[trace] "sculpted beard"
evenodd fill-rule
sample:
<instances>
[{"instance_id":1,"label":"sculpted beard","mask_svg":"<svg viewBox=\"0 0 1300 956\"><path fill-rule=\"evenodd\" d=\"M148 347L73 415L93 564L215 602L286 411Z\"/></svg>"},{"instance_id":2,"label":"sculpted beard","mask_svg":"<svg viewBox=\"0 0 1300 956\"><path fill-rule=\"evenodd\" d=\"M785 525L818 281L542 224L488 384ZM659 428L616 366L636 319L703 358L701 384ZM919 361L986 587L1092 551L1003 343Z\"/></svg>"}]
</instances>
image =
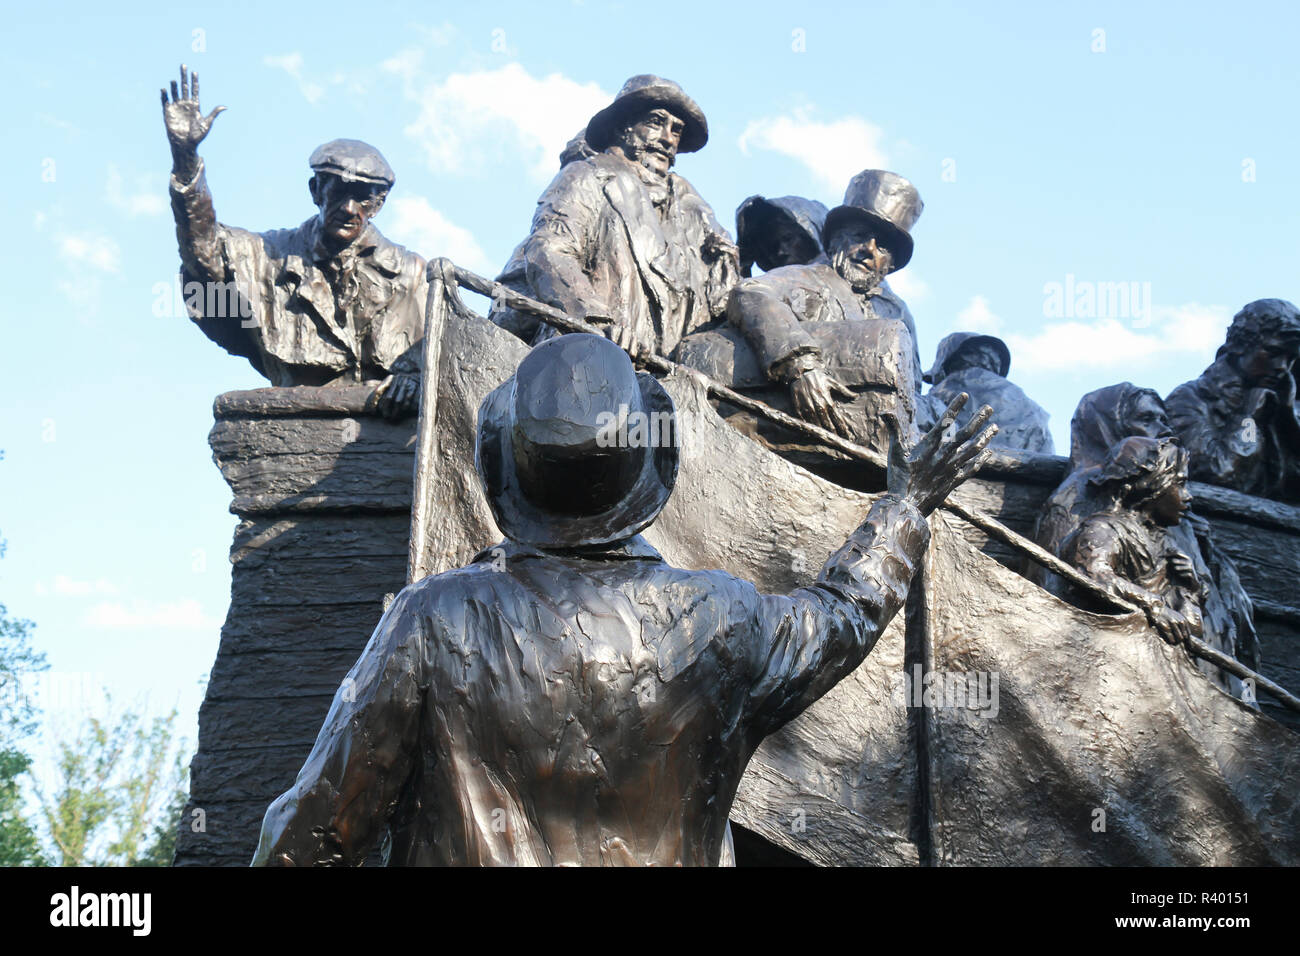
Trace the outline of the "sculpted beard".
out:
<instances>
[{"instance_id":1,"label":"sculpted beard","mask_svg":"<svg viewBox=\"0 0 1300 956\"><path fill-rule=\"evenodd\" d=\"M878 287L888 271L888 257L878 258L869 262L859 262L853 259L845 249L839 249L832 256L832 264L837 273L848 282L854 291L860 293L869 292Z\"/></svg>"}]
</instances>

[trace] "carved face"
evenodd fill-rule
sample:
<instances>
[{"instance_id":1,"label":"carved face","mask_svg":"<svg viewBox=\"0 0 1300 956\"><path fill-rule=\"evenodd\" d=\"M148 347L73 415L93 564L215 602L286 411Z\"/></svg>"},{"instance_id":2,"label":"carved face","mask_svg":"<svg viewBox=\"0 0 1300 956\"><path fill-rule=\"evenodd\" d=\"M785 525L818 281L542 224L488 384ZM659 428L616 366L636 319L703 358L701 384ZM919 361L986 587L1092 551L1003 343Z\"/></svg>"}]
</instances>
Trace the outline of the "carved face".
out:
<instances>
[{"instance_id":1,"label":"carved face","mask_svg":"<svg viewBox=\"0 0 1300 956\"><path fill-rule=\"evenodd\" d=\"M878 286L892 267L892 253L878 241L875 233L867 223L855 222L836 230L831 238L830 251L834 268L856 291L867 291Z\"/></svg>"},{"instance_id":2,"label":"carved face","mask_svg":"<svg viewBox=\"0 0 1300 956\"><path fill-rule=\"evenodd\" d=\"M685 122L664 108L656 108L649 111L623 130L618 142L610 149L619 151L630 160L638 163L660 176L666 176L674 163L681 136L685 129Z\"/></svg>"},{"instance_id":3,"label":"carved face","mask_svg":"<svg viewBox=\"0 0 1300 956\"><path fill-rule=\"evenodd\" d=\"M995 374L1001 375L1001 356L996 348L987 341L959 348L959 352L945 363L945 372L951 374L966 368L982 368Z\"/></svg>"},{"instance_id":4,"label":"carved face","mask_svg":"<svg viewBox=\"0 0 1300 956\"><path fill-rule=\"evenodd\" d=\"M344 248L359 238L369 222L384 204L388 188L379 184L346 181L339 177L326 173L317 173L309 183L313 199L319 208L322 235L326 243L337 248Z\"/></svg>"},{"instance_id":5,"label":"carved face","mask_svg":"<svg viewBox=\"0 0 1300 956\"><path fill-rule=\"evenodd\" d=\"M1163 404L1153 395L1141 394L1125 417L1124 426L1126 435L1152 438L1172 437L1173 433Z\"/></svg>"},{"instance_id":6,"label":"carved face","mask_svg":"<svg viewBox=\"0 0 1300 956\"><path fill-rule=\"evenodd\" d=\"M816 258L819 250L814 242L804 231L784 217L773 217L758 264L766 271L789 265L805 264Z\"/></svg>"},{"instance_id":7,"label":"carved face","mask_svg":"<svg viewBox=\"0 0 1300 956\"><path fill-rule=\"evenodd\" d=\"M1237 366L1250 387L1261 387L1276 390L1284 386L1296 360L1297 346L1294 340L1271 336L1237 358Z\"/></svg>"},{"instance_id":8,"label":"carved face","mask_svg":"<svg viewBox=\"0 0 1300 956\"><path fill-rule=\"evenodd\" d=\"M1187 488L1187 474L1182 470L1177 481L1151 502L1149 512L1156 523L1166 527L1178 524L1189 509L1192 498Z\"/></svg>"}]
</instances>

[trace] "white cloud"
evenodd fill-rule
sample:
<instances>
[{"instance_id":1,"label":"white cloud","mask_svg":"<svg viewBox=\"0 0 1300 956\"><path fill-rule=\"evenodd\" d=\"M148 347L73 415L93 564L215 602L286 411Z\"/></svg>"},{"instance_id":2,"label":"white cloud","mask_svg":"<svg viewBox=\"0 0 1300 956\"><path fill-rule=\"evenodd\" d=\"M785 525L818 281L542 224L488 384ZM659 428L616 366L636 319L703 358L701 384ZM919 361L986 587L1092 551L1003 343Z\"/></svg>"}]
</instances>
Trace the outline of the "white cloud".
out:
<instances>
[{"instance_id":1,"label":"white cloud","mask_svg":"<svg viewBox=\"0 0 1300 956\"><path fill-rule=\"evenodd\" d=\"M929 293L929 288L927 284L913 273L906 270L891 274L888 278L889 287L909 304L927 297Z\"/></svg>"},{"instance_id":2,"label":"white cloud","mask_svg":"<svg viewBox=\"0 0 1300 956\"><path fill-rule=\"evenodd\" d=\"M174 602L154 603L137 599L132 601L129 606L121 602L102 602L91 607L83 616L82 625L97 630L125 631L178 630L194 631L219 629L222 623L219 618L205 616L198 600L186 599Z\"/></svg>"},{"instance_id":3,"label":"white cloud","mask_svg":"<svg viewBox=\"0 0 1300 956\"><path fill-rule=\"evenodd\" d=\"M887 157L880 143L883 133L881 128L857 116L849 116L825 123L812 119L812 110L804 109L785 116L766 117L751 121L739 137L738 144L743 154L749 155L751 148L776 152L799 161L836 196L840 196L854 174L869 168L889 168Z\"/></svg>"},{"instance_id":4,"label":"white cloud","mask_svg":"<svg viewBox=\"0 0 1300 956\"><path fill-rule=\"evenodd\" d=\"M300 52L295 51L281 55L267 55L262 58L265 65L281 69L291 77L297 85L302 96L310 103L314 105L320 100L325 90L320 84L306 80L303 73L304 58Z\"/></svg>"},{"instance_id":5,"label":"white cloud","mask_svg":"<svg viewBox=\"0 0 1300 956\"><path fill-rule=\"evenodd\" d=\"M1003 320L993 312L986 297L976 294L970 301L957 315L948 331L967 331L991 334L998 334L1003 326Z\"/></svg>"},{"instance_id":6,"label":"white cloud","mask_svg":"<svg viewBox=\"0 0 1300 956\"><path fill-rule=\"evenodd\" d=\"M135 181L135 190L128 195L124 186L123 178L116 166L110 165L108 169L108 178L105 198L110 205L130 216L146 215L147 216L158 215L164 212L168 205L165 188L155 188L148 177L137 177Z\"/></svg>"},{"instance_id":7,"label":"white cloud","mask_svg":"<svg viewBox=\"0 0 1300 956\"><path fill-rule=\"evenodd\" d=\"M482 165L492 153L513 152L525 161L533 178L546 181L558 170L558 156L569 139L600 109L610 103L612 96L593 83L582 84L559 73L535 78L516 62L496 69L452 74L440 80L421 82L420 52L406 50L385 61L382 68L405 78L407 98L419 105L419 116L404 130L423 147L430 169L436 173L459 172Z\"/></svg>"},{"instance_id":8,"label":"white cloud","mask_svg":"<svg viewBox=\"0 0 1300 956\"><path fill-rule=\"evenodd\" d=\"M116 273L120 271L120 248L114 240L107 236L88 233L64 234L58 239L59 251L63 258L75 264L89 266L101 272Z\"/></svg>"},{"instance_id":9,"label":"white cloud","mask_svg":"<svg viewBox=\"0 0 1300 956\"><path fill-rule=\"evenodd\" d=\"M484 273L491 271L492 267L482 249L470 231L451 222L422 195L407 195L390 199L385 205L385 210L392 210L383 225L383 234L427 258L447 257L457 264L473 271Z\"/></svg>"},{"instance_id":10,"label":"white cloud","mask_svg":"<svg viewBox=\"0 0 1300 956\"><path fill-rule=\"evenodd\" d=\"M118 593L116 587L109 581L102 578L91 581L80 581L69 578L64 575L56 575L51 586L39 581L36 584L36 593L42 596L53 595L80 597L94 595L109 595Z\"/></svg>"},{"instance_id":11,"label":"white cloud","mask_svg":"<svg viewBox=\"0 0 1300 956\"><path fill-rule=\"evenodd\" d=\"M1051 323L1032 335L1010 334L1005 337L1017 364L1021 370L1047 371L1130 366L1168 355L1189 354L1211 355L1222 342L1232 314L1228 307L1187 303L1179 306L1152 306L1150 322L1141 323L1112 317Z\"/></svg>"}]
</instances>

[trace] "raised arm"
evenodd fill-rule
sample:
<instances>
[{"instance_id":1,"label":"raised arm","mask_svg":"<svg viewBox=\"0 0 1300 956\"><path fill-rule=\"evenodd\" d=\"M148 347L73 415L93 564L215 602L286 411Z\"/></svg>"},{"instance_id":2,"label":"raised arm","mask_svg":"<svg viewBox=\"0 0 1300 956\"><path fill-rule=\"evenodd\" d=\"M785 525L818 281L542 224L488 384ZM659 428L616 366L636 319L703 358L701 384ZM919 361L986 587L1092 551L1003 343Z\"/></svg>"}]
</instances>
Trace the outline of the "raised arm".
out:
<instances>
[{"instance_id":1,"label":"raised arm","mask_svg":"<svg viewBox=\"0 0 1300 956\"><path fill-rule=\"evenodd\" d=\"M253 866L337 866L360 865L381 835L400 800L416 761L420 718L427 686L423 665L424 625L410 589L400 594L383 617L365 650L341 685L314 746L293 787L271 804L265 816Z\"/></svg>"},{"instance_id":2,"label":"raised arm","mask_svg":"<svg viewBox=\"0 0 1300 956\"><path fill-rule=\"evenodd\" d=\"M181 257L188 273L200 281L223 280L225 272L212 198L207 186L202 162L197 153L198 144L206 137L215 119L227 107L217 106L205 117L200 110L198 75L189 73L183 64L180 68L180 82L171 81L171 100L165 88L161 92L164 120L173 159L170 191Z\"/></svg>"},{"instance_id":3,"label":"raised arm","mask_svg":"<svg viewBox=\"0 0 1300 956\"><path fill-rule=\"evenodd\" d=\"M752 688L749 710L757 733L765 735L799 714L860 665L905 600L912 579L930 539L926 517L979 466L997 426L984 427L993 411L986 405L950 439L944 435L969 397L962 393L909 454L902 446L896 422L889 465L888 493L874 503L865 521L828 561L815 584L786 596L765 596L760 600L757 676Z\"/></svg>"}]
</instances>

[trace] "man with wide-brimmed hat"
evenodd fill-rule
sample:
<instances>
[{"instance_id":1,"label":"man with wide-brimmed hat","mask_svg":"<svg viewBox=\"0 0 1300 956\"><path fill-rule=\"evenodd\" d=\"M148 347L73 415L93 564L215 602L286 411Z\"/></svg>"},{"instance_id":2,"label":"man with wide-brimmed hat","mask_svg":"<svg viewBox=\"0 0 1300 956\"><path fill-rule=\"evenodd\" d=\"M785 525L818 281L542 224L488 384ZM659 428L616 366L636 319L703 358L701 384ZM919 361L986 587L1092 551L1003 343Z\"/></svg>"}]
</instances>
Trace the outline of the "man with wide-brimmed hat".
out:
<instances>
[{"instance_id":1,"label":"man with wide-brimmed hat","mask_svg":"<svg viewBox=\"0 0 1300 956\"><path fill-rule=\"evenodd\" d=\"M422 338L427 287L425 259L387 240L372 224L395 180L394 171L376 148L354 139L337 139L319 146L308 159L313 173L307 186L320 212L295 228L256 233L218 223L198 148L223 106L204 117L199 108L197 79L182 67L180 88L173 81L171 100L163 90L164 118L174 160L170 188L182 264L183 292L189 313L205 334L232 354L243 356L274 385L327 385L380 382L376 407L392 416L413 413L418 396L418 350L412 347Z\"/></svg>"},{"instance_id":2,"label":"man with wide-brimmed hat","mask_svg":"<svg viewBox=\"0 0 1300 956\"><path fill-rule=\"evenodd\" d=\"M494 517L507 539L468 566L424 579L400 592L341 688L295 785L267 809L255 863L272 865L359 864L387 828L391 837L389 865L718 865L723 858L728 816L747 763L763 738L803 711L859 665L900 607L930 539L926 516L977 466L993 429L981 431L988 409L950 441L936 428L911 452L893 448L888 488L850 538L827 562L815 585L773 596L721 571L689 571L669 566L641 536L669 500L679 468L673 404L665 390L605 337L573 333L540 344L481 406L476 461Z\"/></svg>"},{"instance_id":3,"label":"man with wide-brimmed hat","mask_svg":"<svg viewBox=\"0 0 1300 956\"><path fill-rule=\"evenodd\" d=\"M1006 343L998 337L974 332L953 332L939 343L935 363L923 378L933 386L921 404L918 427L924 431L933 424L957 395L965 392L976 402L992 406L999 430L995 444L1001 447L1041 454L1054 454L1048 413L1006 378L1012 359Z\"/></svg>"},{"instance_id":4,"label":"man with wide-brimmed hat","mask_svg":"<svg viewBox=\"0 0 1300 956\"><path fill-rule=\"evenodd\" d=\"M672 170L678 154L700 150L708 140L708 126L702 111L677 83L650 74L631 77L611 104L592 117L575 148L566 151L561 170L539 200L529 236L516 249L499 282L581 319L608 327L611 339L634 351L671 352L681 337L723 313L728 292L739 276L735 244L696 190ZM531 343L556 334L533 316L494 304L490 318Z\"/></svg>"},{"instance_id":5,"label":"man with wide-brimmed hat","mask_svg":"<svg viewBox=\"0 0 1300 956\"><path fill-rule=\"evenodd\" d=\"M886 276L904 267L913 255L911 231L924 206L915 187L900 175L882 170L865 170L850 181L843 204L828 212L820 237L828 259L777 268L761 276L742 281L730 294L727 312L730 328L711 329L682 342L676 358L739 389L756 390L764 401L784 407L808 420L882 452L889 440L881 416L888 413L910 427L915 421L921 386L921 370L912 317L905 303L887 287ZM770 430L769 444L811 467L822 452L805 448L781 429L754 422L755 431Z\"/></svg>"},{"instance_id":6,"label":"man with wide-brimmed hat","mask_svg":"<svg viewBox=\"0 0 1300 956\"><path fill-rule=\"evenodd\" d=\"M1300 353L1300 312L1293 303L1278 299L1260 299L1246 305L1236 314L1213 364L1197 379L1179 386L1165 399L1171 424L1191 456L1191 478L1282 501L1300 502L1300 421L1297 417L1295 366Z\"/></svg>"},{"instance_id":7,"label":"man with wide-brimmed hat","mask_svg":"<svg viewBox=\"0 0 1300 956\"><path fill-rule=\"evenodd\" d=\"M795 196L769 198L756 194L747 198L736 210L737 239L742 277L751 277L752 267L756 263L765 273L784 266L827 261L821 245L821 233L827 213L826 207L818 201Z\"/></svg>"}]
</instances>

